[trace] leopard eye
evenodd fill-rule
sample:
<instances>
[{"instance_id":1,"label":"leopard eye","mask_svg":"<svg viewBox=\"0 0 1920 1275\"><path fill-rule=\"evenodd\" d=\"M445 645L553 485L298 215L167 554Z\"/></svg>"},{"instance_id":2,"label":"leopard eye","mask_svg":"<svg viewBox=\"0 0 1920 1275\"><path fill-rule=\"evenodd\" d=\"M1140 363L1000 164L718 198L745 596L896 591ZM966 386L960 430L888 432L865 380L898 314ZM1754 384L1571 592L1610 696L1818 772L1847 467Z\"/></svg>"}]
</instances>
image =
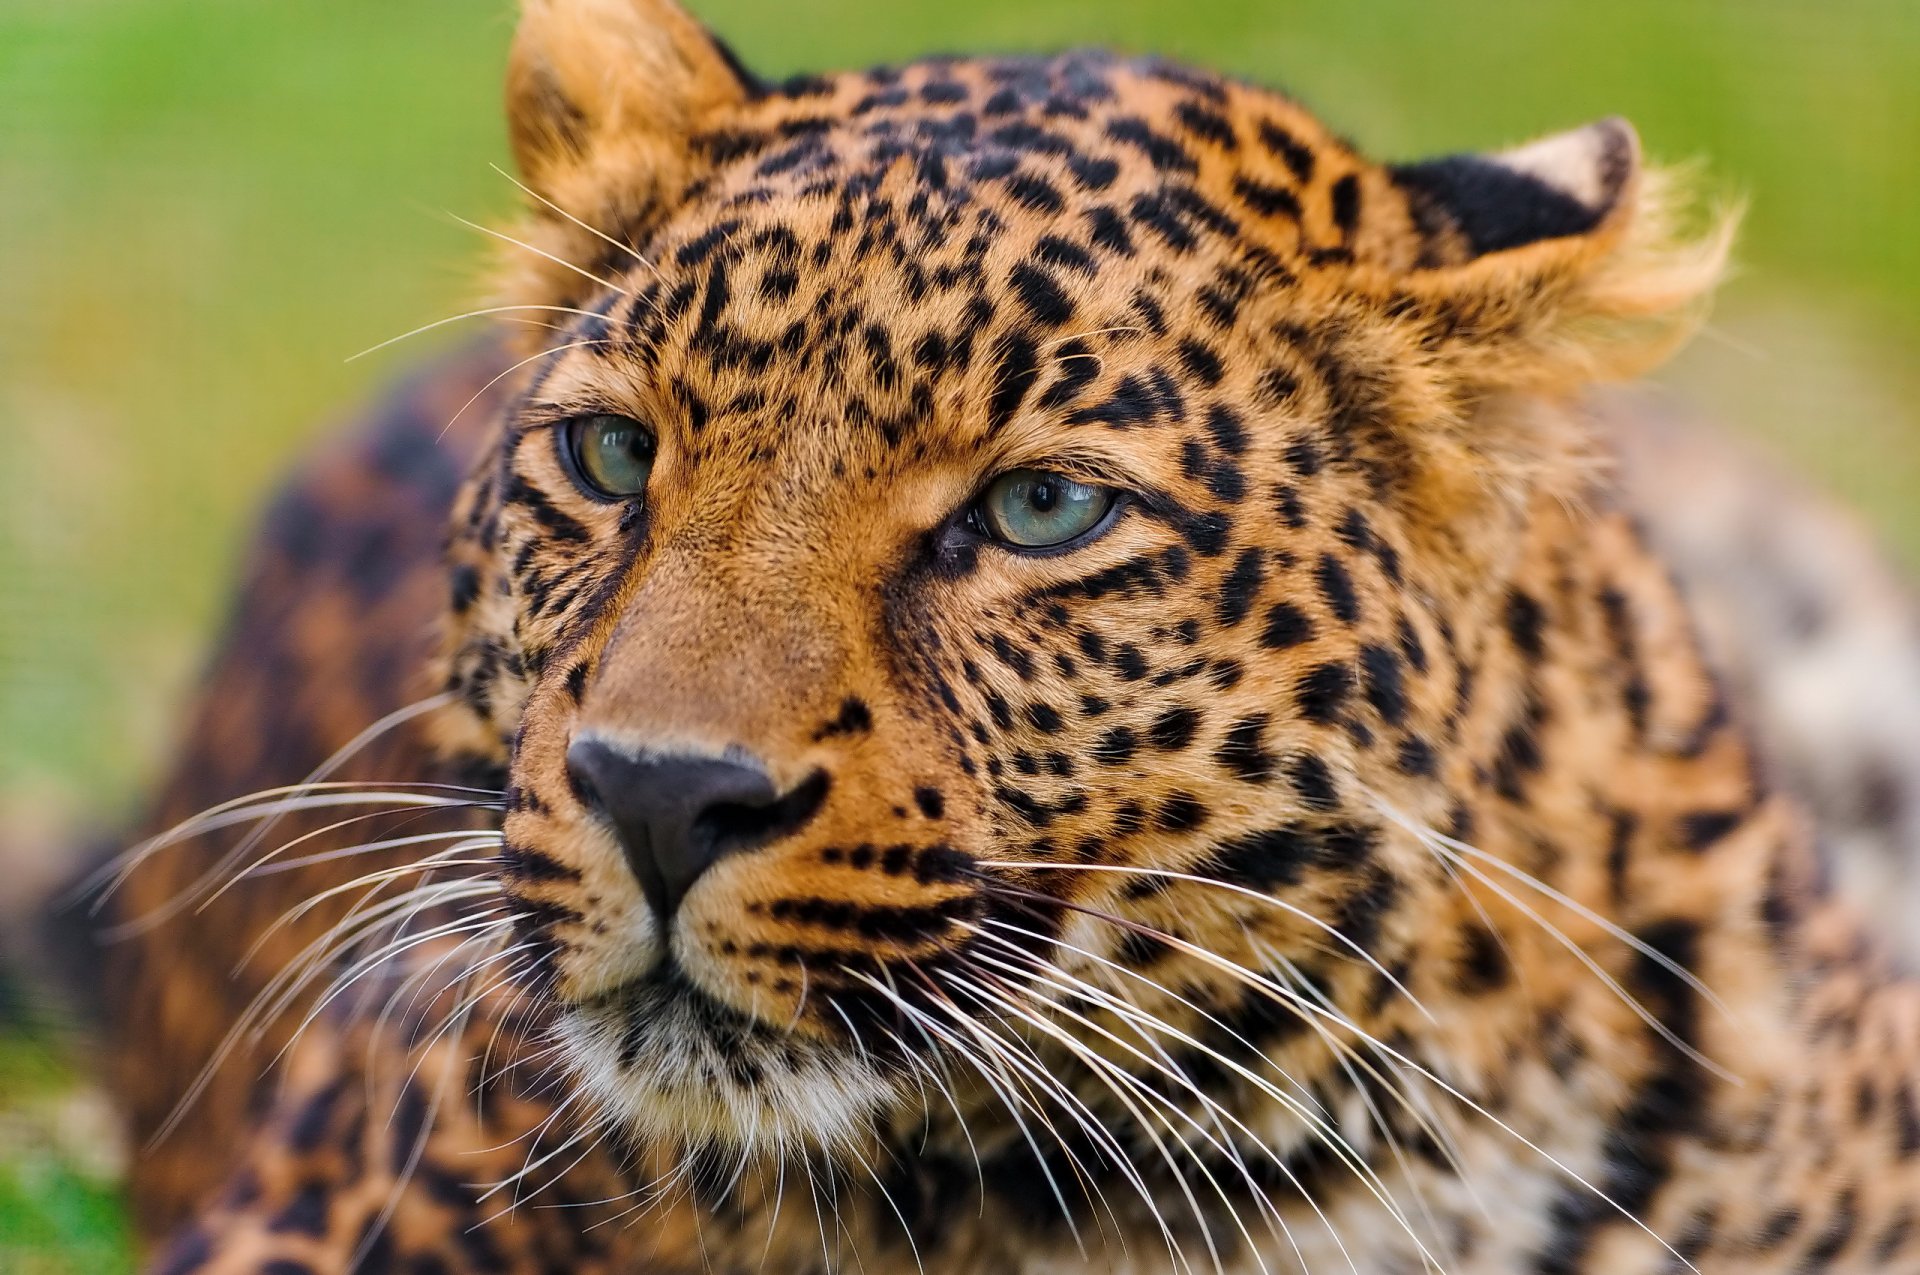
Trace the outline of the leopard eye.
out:
<instances>
[{"instance_id":1,"label":"leopard eye","mask_svg":"<svg viewBox=\"0 0 1920 1275\"><path fill-rule=\"evenodd\" d=\"M577 477L595 493L609 499L625 499L641 494L646 487L656 452L656 442L651 432L638 421L618 415L598 414L571 419L562 426L562 442Z\"/></svg>"},{"instance_id":2,"label":"leopard eye","mask_svg":"<svg viewBox=\"0 0 1920 1275\"><path fill-rule=\"evenodd\" d=\"M1056 473L1032 469L1018 469L1000 475L990 483L975 505L975 512L985 533L999 542L1018 548L1043 548L1061 545L1084 535L1096 528L1114 505L1115 495L1110 489L1084 484Z\"/></svg>"}]
</instances>

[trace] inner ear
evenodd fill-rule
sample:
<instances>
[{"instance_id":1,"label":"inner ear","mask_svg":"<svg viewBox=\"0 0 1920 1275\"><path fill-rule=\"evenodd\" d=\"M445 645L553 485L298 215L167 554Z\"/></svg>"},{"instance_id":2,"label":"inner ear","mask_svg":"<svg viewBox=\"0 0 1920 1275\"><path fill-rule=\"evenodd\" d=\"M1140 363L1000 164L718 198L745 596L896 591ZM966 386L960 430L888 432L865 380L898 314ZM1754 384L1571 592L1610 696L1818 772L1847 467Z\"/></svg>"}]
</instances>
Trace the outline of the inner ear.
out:
<instances>
[{"instance_id":1,"label":"inner ear","mask_svg":"<svg viewBox=\"0 0 1920 1275\"><path fill-rule=\"evenodd\" d=\"M1625 120L1610 118L1502 153L1456 155L1391 167L1390 175L1407 197L1414 220L1428 243L1426 265L1452 264L1545 241L1587 235L1599 229L1625 205L1640 164L1637 136Z\"/></svg>"}]
</instances>

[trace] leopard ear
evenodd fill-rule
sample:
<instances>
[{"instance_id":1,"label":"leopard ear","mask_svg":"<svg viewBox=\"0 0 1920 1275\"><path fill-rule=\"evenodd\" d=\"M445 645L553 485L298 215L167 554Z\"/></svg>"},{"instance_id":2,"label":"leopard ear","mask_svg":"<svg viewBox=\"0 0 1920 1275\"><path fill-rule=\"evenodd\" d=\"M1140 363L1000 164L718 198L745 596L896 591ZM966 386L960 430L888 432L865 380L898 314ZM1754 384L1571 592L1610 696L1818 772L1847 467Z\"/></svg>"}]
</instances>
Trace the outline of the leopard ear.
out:
<instances>
[{"instance_id":1,"label":"leopard ear","mask_svg":"<svg viewBox=\"0 0 1920 1275\"><path fill-rule=\"evenodd\" d=\"M716 113L750 99L759 89L726 48L672 0L525 0L507 71L506 100L510 142L523 178L536 196L606 231L615 203L643 211L679 189L692 172L692 138Z\"/></svg>"},{"instance_id":2,"label":"leopard ear","mask_svg":"<svg viewBox=\"0 0 1920 1275\"><path fill-rule=\"evenodd\" d=\"M1406 193L1412 214L1426 242L1429 262L1460 262L1545 241L1593 234L1623 212L1642 167L1637 135L1624 120L1610 118L1502 153L1457 155L1391 167L1392 180Z\"/></svg>"},{"instance_id":3,"label":"leopard ear","mask_svg":"<svg viewBox=\"0 0 1920 1275\"><path fill-rule=\"evenodd\" d=\"M1644 166L1635 130L1623 120L1607 119L1497 154L1456 156L1393 167L1388 174L1404 195L1421 246L1415 266L1376 282L1404 312L1426 320L1434 329L1427 343L1471 389L1569 390L1591 381L1637 375L1661 360L1690 334L1725 266L1736 215L1693 216L1673 174Z\"/></svg>"}]
</instances>

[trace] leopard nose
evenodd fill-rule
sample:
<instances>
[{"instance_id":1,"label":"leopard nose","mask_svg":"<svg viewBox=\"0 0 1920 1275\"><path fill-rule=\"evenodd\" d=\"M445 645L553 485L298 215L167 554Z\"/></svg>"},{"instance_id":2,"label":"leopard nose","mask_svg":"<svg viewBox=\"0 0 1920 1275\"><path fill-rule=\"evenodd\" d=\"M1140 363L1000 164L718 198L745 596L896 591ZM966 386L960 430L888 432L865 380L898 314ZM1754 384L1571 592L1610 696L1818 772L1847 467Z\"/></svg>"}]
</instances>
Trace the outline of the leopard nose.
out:
<instances>
[{"instance_id":1,"label":"leopard nose","mask_svg":"<svg viewBox=\"0 0 1920 1275\"><path fill-rule=\"evenodd\" d=\"M828 778L820 771L781 795L762 766L738 755L711 756L659 753L592 735L573 740L567 752L568 771L592 808L615 829L632 871L656 914L667 923L700 875L729 853L755 848L795 832L810 819L824 799Z\"/></svg>"}]
</instances>

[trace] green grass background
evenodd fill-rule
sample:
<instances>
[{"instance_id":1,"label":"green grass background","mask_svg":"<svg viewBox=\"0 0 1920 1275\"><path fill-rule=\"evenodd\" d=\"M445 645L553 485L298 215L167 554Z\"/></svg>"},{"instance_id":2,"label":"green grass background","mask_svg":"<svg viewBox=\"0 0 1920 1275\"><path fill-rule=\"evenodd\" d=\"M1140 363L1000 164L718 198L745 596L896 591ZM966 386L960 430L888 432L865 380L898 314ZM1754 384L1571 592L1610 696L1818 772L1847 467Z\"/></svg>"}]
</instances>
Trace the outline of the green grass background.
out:
<instances>
[{"instance_id":1,"label":"green grass background","mask_svg":"<svg viewBox=\"0 0 1920 1275\"><path fill-rule=\"evenodd\" d=\"M428 338L350 365L353 351L460 308L478 294L481 242L445 214L484 219L509 209L497 84L511 25L509 0L0 0L0 842L77 819L112 820L154 770L262 490L303 442L433 343ZM1373 153L1391 158L1510 142L1612 112L1632 117L1656 158L1703 158L1715 188L1751 199L1740 273L1712 330L1668 377L1869 514L1909 559L1920 563L1920 381L1910 356L1920 329L1920 5L1911 0L1049 0L698 0L697 8L755 66L770 73L906 58L925 52L1098 44L1175 54L1291 89ZM105 1170L61 1139L59 1036L0 1027L0 1268L50 1272L111 1271L124 1262Z\"/></svg>"}]
</instances>

